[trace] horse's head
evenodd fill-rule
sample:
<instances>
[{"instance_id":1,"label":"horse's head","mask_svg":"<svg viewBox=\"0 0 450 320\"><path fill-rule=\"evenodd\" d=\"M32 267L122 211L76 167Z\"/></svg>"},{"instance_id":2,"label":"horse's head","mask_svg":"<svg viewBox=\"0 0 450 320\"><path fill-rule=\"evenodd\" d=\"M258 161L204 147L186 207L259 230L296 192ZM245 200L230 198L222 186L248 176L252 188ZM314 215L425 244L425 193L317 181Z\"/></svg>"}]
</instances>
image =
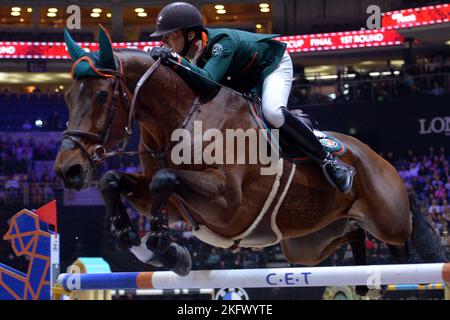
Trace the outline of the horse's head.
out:
<instances>
[{"instance_id":1,"label":"horse's head","mask_svg":"<svg viewBox=\"0 0 450 320\"><path fill-rule=\"evenodd\" d=\"M100 50L88 53L74 41L67 30L65 30L66 45L69 53L74 63L72 67L72 76L74 81L66 93L65 98L68 107L69 117L66 130L63 134L60 150L55 161L54 170L63 182L65 187L78 190L87 187L95 165L104 160L105 152L127 137L127 126L129 102L128 97L129 93L123 81L122 74L122 62L113 52L111 40L106 30L100 26L98 39Z\"/></svg>"}]
</instances>

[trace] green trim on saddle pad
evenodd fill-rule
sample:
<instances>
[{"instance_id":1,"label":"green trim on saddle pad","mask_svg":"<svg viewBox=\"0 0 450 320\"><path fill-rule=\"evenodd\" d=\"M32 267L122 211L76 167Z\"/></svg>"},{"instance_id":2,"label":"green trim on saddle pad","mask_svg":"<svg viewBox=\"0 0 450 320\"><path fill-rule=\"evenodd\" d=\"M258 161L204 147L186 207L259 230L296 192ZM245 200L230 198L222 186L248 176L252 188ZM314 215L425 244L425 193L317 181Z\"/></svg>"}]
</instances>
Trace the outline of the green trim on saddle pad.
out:
<instances>
[{"instance_id":1,"label":"green trim on saddle pad","mask_svg":"<svg viewBox=\"0 0 450 320\"><path fill-rule=\"evenodd\" d=\"M315 133L318 133L324 136L316 135L327 153L328 152L337 157L341 157L348 151L348 147L338 139L332 136L319 131L315 130ZM299 154L295 155L290 154L286 154L280 151L283 157L292 160L297 163L302 163L307 162L312 160L308 156Z\"/></svg>"}]
</instances>

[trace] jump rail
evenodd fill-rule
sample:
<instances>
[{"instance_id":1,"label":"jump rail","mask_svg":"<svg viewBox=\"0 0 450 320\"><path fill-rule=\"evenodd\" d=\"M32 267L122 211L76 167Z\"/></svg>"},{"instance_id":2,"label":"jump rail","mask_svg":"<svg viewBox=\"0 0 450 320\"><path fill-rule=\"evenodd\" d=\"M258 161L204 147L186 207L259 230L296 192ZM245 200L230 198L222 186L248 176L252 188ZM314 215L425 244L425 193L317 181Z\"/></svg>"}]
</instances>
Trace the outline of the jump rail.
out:
<instances>
[{"instance_id":1,"label":"jump rail","mask_svg":"<svg viewBox=\"0 0 450 320\"><path fill-rule=\"evenodd\" d=\"M416 284L407 284L393 285L389 285L387 289L389 291L416 291L441 290L445 290L446 286L445 284L441 283L437 283L435 284L428 284L424 285Z\"/></svg>"},{"instance_id":2,"label":"jump rail","mask_svg":"<svg viewBox=\"0 0 450 320\"><path fill-rule=\"evenodd\" d=\"M123 290L146 289L201 289L231 287L256 288L279 287L317 287L355 285L387 285L450 283L450 263L434 263L429 264L378 265L366 266L324 267L288 268L248 269L228 270L192 271L187 277L181 277L170 271L79 274L60 274L57 280L57 284L67 291L82 290Z\"/></svg>"},{"instance_id":3,"label":"jump rail","mask_svg":"<svg viewBox=\"0 0 450 320\"><path fill-rule=\"evenodd\" d=\"M209 295L213 298L215 293L214 289L172 289L168 290L162 289L142 289L138 290L133 290L129 291L125 290L112 290L111 295L116 296L123 296L128 294L132 294L138 296L162 296L193 295Z\"/></svg>"}]
</instances>

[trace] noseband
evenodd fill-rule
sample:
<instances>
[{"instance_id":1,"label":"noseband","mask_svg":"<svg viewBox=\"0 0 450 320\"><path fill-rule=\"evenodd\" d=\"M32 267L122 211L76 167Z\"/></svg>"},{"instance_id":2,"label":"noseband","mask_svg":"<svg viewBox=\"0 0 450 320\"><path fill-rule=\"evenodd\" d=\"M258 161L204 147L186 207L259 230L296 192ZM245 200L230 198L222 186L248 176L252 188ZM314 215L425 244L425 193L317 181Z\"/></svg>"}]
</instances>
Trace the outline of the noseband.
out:
<instances>
[{"instance_id":1,"label":"noseband","mask_svg":"<svg viewBox=\"0 0 450 320\"><path fill-rule=\"evenodd\" d=\"M164 159L166 154L174 143L169 143L162 153L155 151L141 141L146 150L142 151L124 151L133 133L132 127L135 115L135 105L141 86L145 83L162 62L159 58L144 74L139 80L130 102L130 93L123 79L123 74L114 70L107 69L99 70L103 73L111 75L115 78L113 86L114 90L113 97L108 107L109 112L105 126L100 133L94 133L86 130L78 129L68 129L63 132L62 143L63 146L64 140L68 140L85 154L93 167L104 162L108 158L117 155L137 155L145 153L150 153L154 158L158 160L164 165ZM128 122L124 129L127 135L120 149L108 151L105 146L109 138L113 120L117 107L116 102L120 97L123 101L128 113ZM191 109L180 127L185 128L194 112L199 108L199 99L197 96ZM96 144L92 154L80 143L81 139L87 140Z\"/></svg>"}]
</instances>

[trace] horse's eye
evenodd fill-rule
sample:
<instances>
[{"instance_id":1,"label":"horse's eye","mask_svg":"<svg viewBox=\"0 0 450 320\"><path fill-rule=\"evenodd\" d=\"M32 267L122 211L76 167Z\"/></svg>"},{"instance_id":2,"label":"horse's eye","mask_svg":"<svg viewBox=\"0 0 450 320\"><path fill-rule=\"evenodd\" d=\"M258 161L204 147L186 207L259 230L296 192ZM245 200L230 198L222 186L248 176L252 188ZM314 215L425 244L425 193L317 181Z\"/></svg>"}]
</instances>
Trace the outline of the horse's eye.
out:
<instances>
[{"instance_id":1,"label":"horse's eye","mask_svg":"<svg viewBox=\"0 0 450 320\"><path fill-rule=\"evenodd\" d=\"M96 100L97 104L101 104L105 103L108 97L109 93L106 91L99 91L96 95Z\"/></svg>"}]
</instances>

